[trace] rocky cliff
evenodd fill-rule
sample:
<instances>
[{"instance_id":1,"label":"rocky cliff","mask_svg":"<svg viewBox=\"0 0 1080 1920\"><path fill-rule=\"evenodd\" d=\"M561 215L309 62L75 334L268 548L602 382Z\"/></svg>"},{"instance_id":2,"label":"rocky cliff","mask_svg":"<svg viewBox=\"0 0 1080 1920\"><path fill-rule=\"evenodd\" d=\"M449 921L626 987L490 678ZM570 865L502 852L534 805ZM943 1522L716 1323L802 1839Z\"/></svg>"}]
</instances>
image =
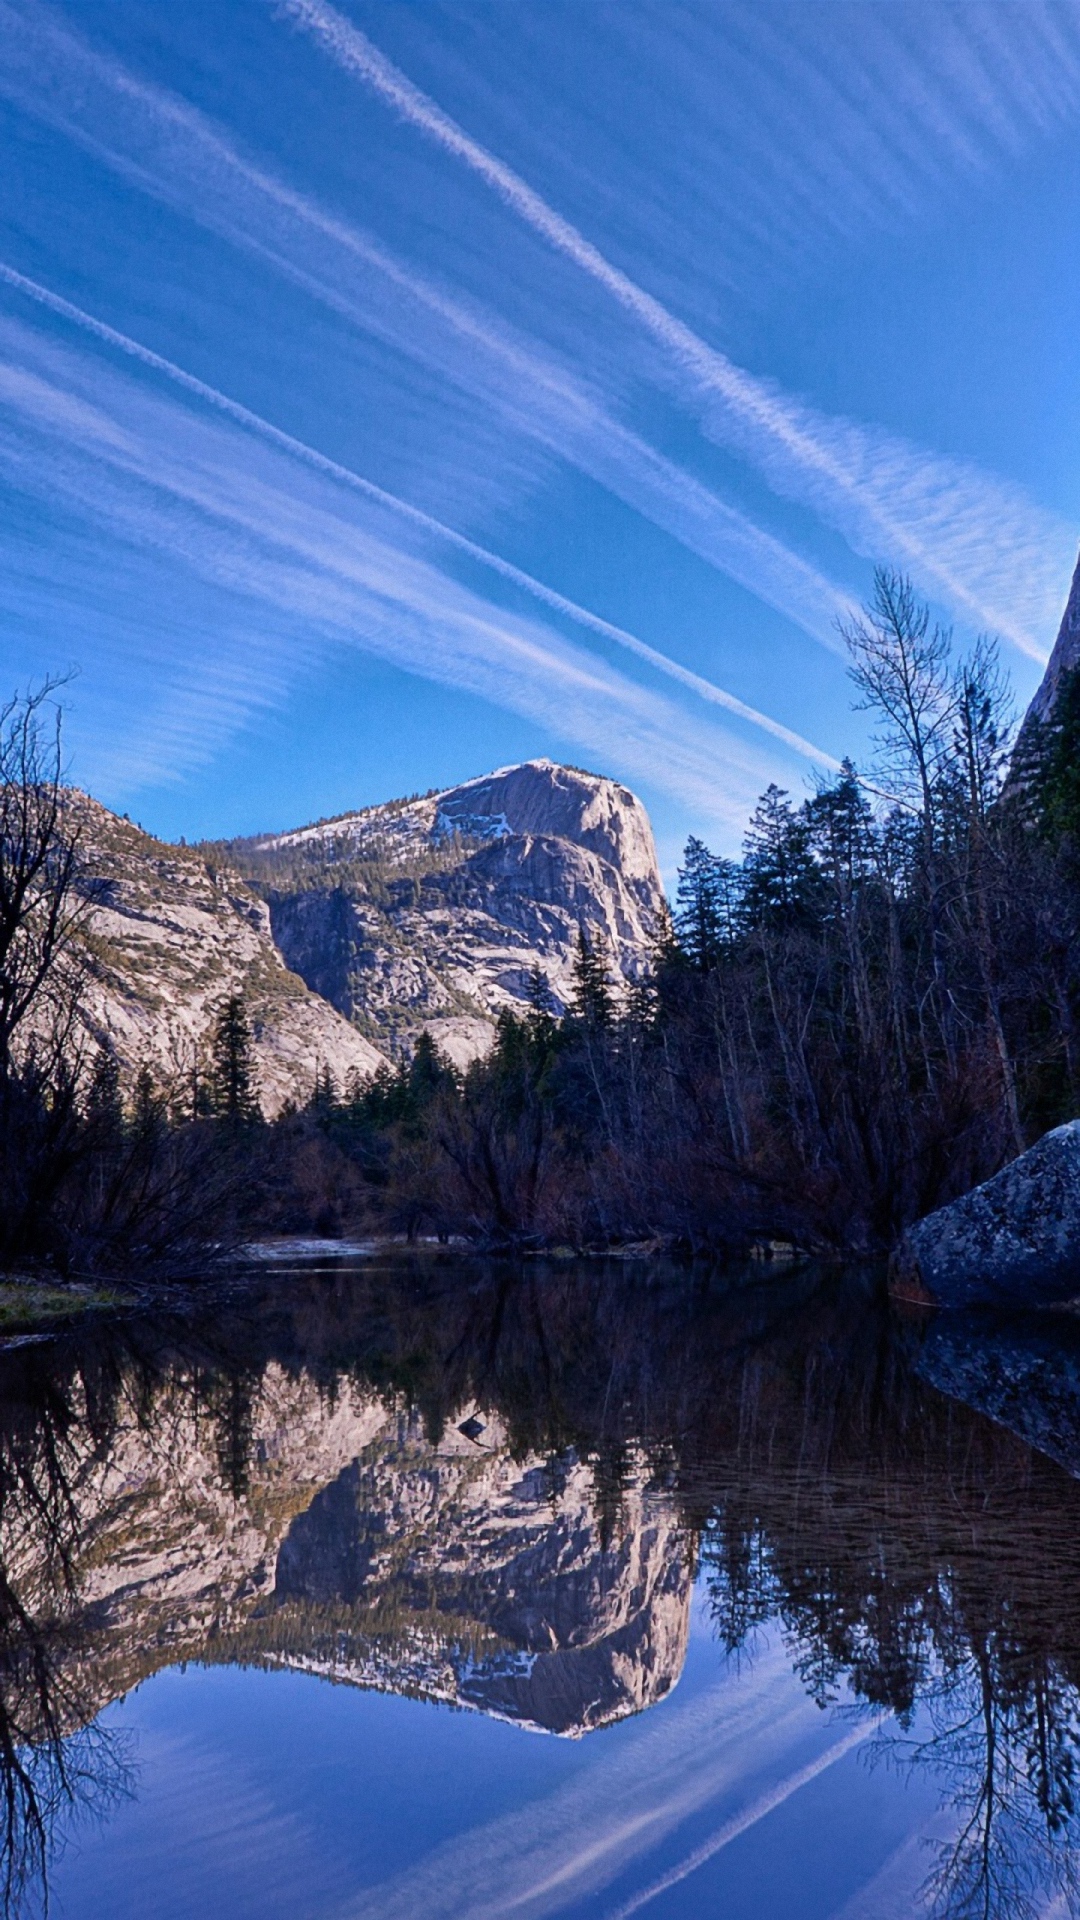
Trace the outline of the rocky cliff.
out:
<instances>
[{"instance_id":1,"label":"rocky cliff","mask_svg":"<svg viewBox=\"0 0 1080 1920\"><path fill-rule=\"evenodd\" d=\"M111 1047L130 1074L146 1064L160 1083L183 1084L205 1061L215 1013L230 994L243 994L253 1026L260 1098L268 1116L309 1093L318 1069L328 1067L339 1087L408 1051L424 1027L460 1065L488 1048L500 1008L524 1005L534 966L543 972L555 1011L570 1001L579 929L604 950L616 985L643 972L662 924L664 899L648 817L636 797L614 781L537 760L420 799L392 802L277 836L190 847L163 844L82 794L70 797L82 820L85 867L94 891L87 941L91 967L85 1019L91 1036Z\"/></svg>"},{"instance_id":2,"label":"rocky cliff","mask_svg":"<svg viewBox=\"0 0 1080 1920\"><path fill-rule=\"evenodd\" d=\"M381 1064L383 1056L347 1021L287 968L274 942L268 908L237 873L196 849L163 844L83 795L72 795L70 804L80 817L84 866L91 885L92 908L85 934L90 970L85 999L85 1024L93 1040L110 1046L130 1075L146 1064L160 1083L183 1084L206 1061L208 1041L218 1009L229 995L243 993L251 1019L260 1099L270 1117L289 1099L306 1099L320 1064L328 1064L341 1084L351 1070L367 1076Z\"/></svg>"},{"instance_id":3,"label":"rocky cliff","mask_svg":"<svg viewBox=\"0 0 1080 1920\"><path fill-rule=\"evenodd\" d=\"M539 759L417 799L392 802L284 834L225 844L222 852L267 902L274 939L288 965L371 1040L395 1053L407 1051L422 1027L461 1065L488 1047L500 1008L524 1006L533 967L542 969L556 1010L570 1001L579 929L604 947L614 981L631 981L644 970L662 925L664 898L648 814L633 794L615 781Z\"/></svg>"},{"instance_id":4,"label":"rocky cliff","mask_svg":"<svg viewBox=\"0 0 1080 1920\"><path fill-rule=\"evenodd\" d=\"M1052 710L1062 676L1080 664L1080 560L1078 560L1058 635L1042 680L1028 709L1028 717L1044 721Z\"/></svg>"}]
</instances>

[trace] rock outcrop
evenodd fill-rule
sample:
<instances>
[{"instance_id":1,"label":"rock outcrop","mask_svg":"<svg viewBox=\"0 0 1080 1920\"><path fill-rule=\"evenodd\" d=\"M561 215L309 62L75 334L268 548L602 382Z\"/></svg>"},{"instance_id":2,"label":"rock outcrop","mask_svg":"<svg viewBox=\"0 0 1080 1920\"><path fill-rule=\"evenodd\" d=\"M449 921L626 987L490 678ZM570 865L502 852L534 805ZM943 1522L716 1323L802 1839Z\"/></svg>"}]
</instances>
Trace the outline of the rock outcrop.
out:
<instances>
[{"instance_id":1,"label":"rock outcrop","mask_svg":"<svg viewBox=\"0 0 1080 1920\"><path fill-rule=\"evenodd\" d=\"M1021 745L1029 721L1045 722L1052 712L1063 675L1080 665L1080 560L1078 560L1058 635L1042 680L1028 708L1020 738Z\"/></svg>"},{"instance_id":2,"label":"rock outcrop","mask_svg":"<svg viewBox=\"0 0 1080 1920\"><path fill-rule=\"evenodd\" d=\"M628 1473L618 1524L604 1541L591 1468L569 1455L555 1471L539 1459L513 1460L497 1425L474 1421L481 1433L470 1440L456 1423L433 1450L416 1422L400 1422L343 1471L292 1524L277 1554L273 1604L263 1612L264 1631L277 1627L283 1658L332 1672L336 1678L399 1689L402 1657L411 1687L546 1731L575 1735L641 1710L663 1697L678 1676L685 1656L691 1571L687 1544L666 1500L647 1492L647 1467ZM331 1609L339 1632L331 1664L303 1648L303 1627L312 1609ZM366 1621L383 1619L392 1635L380 1646L365 1635Z\"/></svg>"},{"instance_id":3,"label":"rock outcrop","mask_svg":"<svg viewBox=\"0 0 1080 1920\"><path fill-rule=\"evenodd\" d=\"M1080 1120L1054 1129L987 1182L955 1202L924 1218L908 1231L894 1257L892 1283L896 1294L948 1307L1045 1305L1080 1295Z\"/></svg>"},{"instance_id":4,"label":"rock outcrop","mask_svg":"<svg viewBox=\"0 0 1080 1920\"><path fill-rule=\"evenodd\" d=\"M92 1039L111 1048L130 1077L145 1064L160 1084L181 1085L206 1064L207 1045L218 1009L228 996L242 992L251 1018L259 1095L265 1112L271 1117L290 1099L307 1099L320 1065L328 1065L341 1085L351 1070L366 1076L383 1064L383 1056L362 1034L288 969L274 943L268 907L235 872L197 849L163 844L89 798L75 793L69 803L81 817L84 867L92 884L93 908L84 933L91 968L84 998L86 1027Z\"/></svg>"},{"instance_id":5,"label":"rock outcrop","mask_svg":"<svg viewBox=\"0 0 1080 1920\"><path fill-rule=\"evenodd\" d=\"M569 1002L580 929L604 948L615 983L632 981L645 970L663 924L664 897L648 815L631 791L612 780L538 759L419 799L392 802L277 836L228 843L224 851L267 902L274 938L288 966L379 1046L401 1055L424 1027L460 1065L488 1048L500 1008L523 1008L533 967L541 968L556 1010Z\"/></svg>"}]
</instances>

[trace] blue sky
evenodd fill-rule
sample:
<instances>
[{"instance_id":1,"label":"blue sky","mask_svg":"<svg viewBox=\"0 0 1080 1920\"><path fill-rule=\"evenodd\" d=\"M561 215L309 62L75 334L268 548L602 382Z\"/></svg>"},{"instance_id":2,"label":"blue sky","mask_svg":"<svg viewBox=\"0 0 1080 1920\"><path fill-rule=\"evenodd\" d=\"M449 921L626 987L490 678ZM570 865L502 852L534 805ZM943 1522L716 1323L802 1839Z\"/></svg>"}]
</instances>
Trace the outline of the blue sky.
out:
<instances>
[{"instance_id":1,"label":"blue sky","mask_svg":"<svg viewBox=\"0 0 1080 1920\"><path fill-rule=\"evenodd\" d=\"M0 0L0 679L74 666L69 735L74 778L167 837L278 828L541 753L618 775L650 805L668 870L688 830L733 849L757 793L773 778L796 793L865 734L850 701L836 623L865 593L875 559L906 568L958 635L997 632L1021 704L1033 691L1056 630L1080 531L1080 6L818 0L515 0L327 5L327 0L72 0L66 7Z\"/></svg>"}]
</instances>

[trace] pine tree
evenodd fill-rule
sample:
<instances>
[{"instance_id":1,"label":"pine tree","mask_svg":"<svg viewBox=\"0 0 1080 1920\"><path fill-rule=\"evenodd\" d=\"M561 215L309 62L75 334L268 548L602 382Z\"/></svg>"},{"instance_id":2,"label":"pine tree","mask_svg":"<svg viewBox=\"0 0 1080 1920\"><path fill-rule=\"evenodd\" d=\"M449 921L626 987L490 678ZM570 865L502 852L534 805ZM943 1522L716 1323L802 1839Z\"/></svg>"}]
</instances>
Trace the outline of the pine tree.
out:
<instances>
[{"instance_id":1,"label":"pine tree","mask_svg":"<svg viewBox=\"0 0 1080 1920\"><path fill-rule=\"evenodd\" d=\"M556 1005L547 976L540 964L536 962L530 971L527 997L529 1009L526 1021L534 1055L545 1058L550 1054L558 1032Z\"/></svg>"},{"instance_id":2,"label":"pine tree","mask_svg":"<svg viewBox=\"0 0 1080 1920\"><path fill-rule=\"evenodd\" d=\"M234 1123L248 1122L262 1116L255 1088L255 1075L251 1029L242 995L234 995L224 1002L216 1022L211 1045L214 1104L218 1113Z\"/></svg>"},{"instance_id":3,"label":"pine tree","mask_svg":"<svg viewBox=\"0 0 1080 1920\"><path fill-rule=\"evenodd\" d=\"M165 1119L165 1104L156 1087L153 1075L145 1061L136 1074L132 1114L132 1122L136 1136L145 1141L157 1136Z\"/></svg>"},{"instance_id":4,"label":"pine tree","mask_svg":"<svg viewBox=\"0 0 1080 1920\"><path fill-rule=\"evenodd\" d=\"M574 962L574 994L573 1009L577 1018L587 1027L603 1029L611 1026L614 1016L613 1000L607 965L603 952L602 935L595 936L595 943L591 943L582 924L579 928L578 950Z\"/></svg>"},{"instance_id":5,"label":"pine tree","mask_svg":"<svg viewBox=\"0 0 1080 1920\"><path fill-rule=\"evenodd\" d=\"M752 817L745 841L744 896L748 918L756 923L790 924L803 918L813 904L818 893L818 874L810 849L810 828L805 809L794 811L787 793L773 783L765 790Z\"/></svg>"},{"instance_id":6,"label":"pine tree","mask_svg":"<svg viewBox=\"0 0 1080 1920\"><path fill-rule=\"evenodd\" d=\"M86 1096L85 1113L88 1122L105 1134L119 1133L123 1126L123 1104L121 1099L119 1065L115 1053L105 1045L98 1048Z\"/></svg>"},{"instance_id":7,"label":"pine tree","mask_svg":"<svg viewBox=\"0 0 1080 1920\"><path fill-rule=\"evenodd\" d=\"M1028 717L1019 742L1017 774L1018 782L1026 791L1039 829L1054 845L1066 837L1080 843L1080 666L1063 673L1048 717L1040 722Z\"/></svg>"},{"instance_id":8,"label":"pine tree","mask_svg":"<svg viewBox=\"0 0 1080 1920\"><path fill-rule=\"evenodd\" d=\"M425 1027L418 1037L412 1058L407 1070L409 1104L414 1114L419 1114L429 1105L441 1088L455 1081L456 1077L453 1067L439 1049L429 1031Z\"/></svg>"},{"instance_id":9,"label":"pine tree","mask_svg":"<svg viewBox=\"0 0 1080 1920\"><path fill-rule=\"evenodd\" d=\"M339 1105L338 1089L329 1064L323 1063L316 1071L311 1100L311 1109L318 1114L332 1113Z\"/></svg>"},{"instance_id":10,"label":"pine tree","mask_svg":"<svg viewBox=\"0 0 1080 1920\"><path fill-rule=\"evenodd\" d=\"M554 1002L548 978L539 962L535 962L530 970L528 978L527 999L531 1016L535 1019L550 1019L554 1013Z\"/></svg>"},{"instance_id":11,"label":"pine tree","mask_svg":"<svg viewBox=\"0 0 1080 1920\"><path fill-rule=\"evenodd\" d=\"M806 842L834 896L849 898L875 868L874 817L853 763L845 758L836 779L821 788L804 806L802 815L808 830Z\"/></svg>"},{"instance_id":12,"label":"pine tree","mask_svg":"<svg viewBox=\"0 0 1080 1920\"><path fill-rule=\"evenodd\" d=\"M738 916L738 870L733 863L713 854L700 839L692 836L687 841L683 866L678 869L675 927L682 950L695 966L706 972L716 964L724 948L734 937Z\"/></svg>"}]
</instances>

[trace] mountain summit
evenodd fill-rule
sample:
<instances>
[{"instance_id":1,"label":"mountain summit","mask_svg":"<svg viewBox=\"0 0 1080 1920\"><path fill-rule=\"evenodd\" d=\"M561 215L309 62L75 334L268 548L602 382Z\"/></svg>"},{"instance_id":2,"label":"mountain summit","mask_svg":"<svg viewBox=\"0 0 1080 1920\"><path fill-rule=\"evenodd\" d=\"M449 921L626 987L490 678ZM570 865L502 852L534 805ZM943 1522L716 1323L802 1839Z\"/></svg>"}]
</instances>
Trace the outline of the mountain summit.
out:
<instances>
[{"instance_id":1,"label":"mountain summit","mask_svg":"<svg viewBox=\"0 0 1080 1920\"><path fill-rule=\"evenodd\" d=\"M282 834L227 843L223 853L267 903L274 940L287 965L377 1046L404 1053L424 1027L459 1065L487 1050L501 1008L521 1009L527 1001L533 967L542 969L556 1011L569 1002L580 930L605 953L615 982L641 975L663 925L664 897L648 815L634 793L613 780L540 758L422 797L390 802Z\"/></svg>"}]
</instances>

